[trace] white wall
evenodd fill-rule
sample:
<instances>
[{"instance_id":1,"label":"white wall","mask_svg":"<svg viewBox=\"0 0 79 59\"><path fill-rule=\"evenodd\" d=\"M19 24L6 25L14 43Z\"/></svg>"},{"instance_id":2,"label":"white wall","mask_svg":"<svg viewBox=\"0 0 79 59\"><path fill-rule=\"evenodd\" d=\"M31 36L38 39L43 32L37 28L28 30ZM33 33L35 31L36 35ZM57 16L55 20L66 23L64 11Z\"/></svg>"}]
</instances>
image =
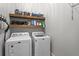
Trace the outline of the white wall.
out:
<instances>
[{"instance_id":1,"label":"white wall","mask_svg":"<svg viewBox=\"0 0 79 59\"><path fill-rule=\"evenodd\" d=\"M3 14L1 15L5 16L8 22L9 23L10 23L9 14L9 13L13 11L17 8L16 4L14 4L8 3L10 4L4 3L0 3L0 15ZM7 39L8 39L10 31L8 31L6 38Z\"/></svg>"},{"instance_id":2,"label":"white wall","mask_svg":"<svg viewBox=\"0 0 79 59\"><path fill-rule=\"evenodd\" d=\"M48 19L50 20L47 20L47 26L46 30L47 28L47 33L52 36L52 47L53 53L56 55L60 55L69 56L72 55L70 56L75 55L79 55L79 14L75 9L74 12L74 19L73 21L71 17L72 15L71 11L72 13L71 9L73 9L67 4L52 4L50 5L51 7L51 11L50 11Z\"/></svg>"}]
</instances>

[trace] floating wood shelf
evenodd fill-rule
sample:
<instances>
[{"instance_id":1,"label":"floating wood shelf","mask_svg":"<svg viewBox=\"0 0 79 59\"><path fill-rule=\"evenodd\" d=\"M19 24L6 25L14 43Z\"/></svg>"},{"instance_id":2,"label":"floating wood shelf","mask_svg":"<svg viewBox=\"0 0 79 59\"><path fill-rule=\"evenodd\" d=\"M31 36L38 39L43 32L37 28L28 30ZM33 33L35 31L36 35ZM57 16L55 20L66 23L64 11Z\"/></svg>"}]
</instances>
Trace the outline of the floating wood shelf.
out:
<instances>
[{"instance_id":1,"label":"floating wood shelf","mask_svg":"<svg viewBox=\"0 0 79 59\"><path fill-rule=\"evenodd\" d=\"M12 14L10 12L9 16L11 17L20 18L31 19L35 19L39 20L37 19L41 20L45 20L45 17L41 17L33 16L28 16L24 15Z\"/></svg>"},{"instance_id":2,"label":"floating wood shelf","mask_svg":"<svg viewBox=\"0 0 79 59\"><path fill-rule=\"evenodd\" d=\"M26 25L19 25L15 24L11 24L8 26L12 29L40 29L44 31L46 29L41 27L42 26L38 26ZM45 17L41 17L33 16L22 15L14 14L10 13L9 16L13 18L20 18L30 20L34 20L32 19L37 20L41 20L45 21Z\"/></svg>"},{"instance_id":3,"label":"floating wood shelf","mask_svg":"<svg viewBox=\"0 0 79 59\"><path fill-rule=\"evenodd\" d=\"M27 25L20 25L12 24L8 26L10 26L10 28L14 28L19 29L20 28L24 29L28 28L33 29L44 29L39 26L35 26Z\"/></svg>"}]
</instances>

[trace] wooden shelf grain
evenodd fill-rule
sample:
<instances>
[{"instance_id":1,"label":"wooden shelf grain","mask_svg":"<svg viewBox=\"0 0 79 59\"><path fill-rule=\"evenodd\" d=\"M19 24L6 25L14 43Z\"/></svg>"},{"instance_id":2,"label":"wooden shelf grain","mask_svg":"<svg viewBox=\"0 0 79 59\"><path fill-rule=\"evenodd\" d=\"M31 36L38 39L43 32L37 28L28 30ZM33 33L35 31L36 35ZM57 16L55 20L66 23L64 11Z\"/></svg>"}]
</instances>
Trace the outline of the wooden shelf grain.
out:
<instances>
[{"instance_id":1,"label":"wooden shelf grain","mask_svg":"<svg viewBox=\"0 0 79 59\"><path fill-rule=\"evenodd\" d=\"M12 24L8 26L11 28L15 28L20 29L18 28L22 29L20 28L25 29L27 28L32 29L43 29L39 26L35 26L27 25L20 25Z\"/></svg>"},{"instance_id":2,"label":"wooden shelf grain","mask_svg":"<svg viewBox=\"0 0 79 59\"><path fill-rule=\"evenodd\" d=\"M19 18L30 19L36 19L39 20L37 19L41 20L45 20L45 17L43 17L31 16L22 15L14 14L10 13L9 16L12 17Z\"/></svg>"}]
</instances>

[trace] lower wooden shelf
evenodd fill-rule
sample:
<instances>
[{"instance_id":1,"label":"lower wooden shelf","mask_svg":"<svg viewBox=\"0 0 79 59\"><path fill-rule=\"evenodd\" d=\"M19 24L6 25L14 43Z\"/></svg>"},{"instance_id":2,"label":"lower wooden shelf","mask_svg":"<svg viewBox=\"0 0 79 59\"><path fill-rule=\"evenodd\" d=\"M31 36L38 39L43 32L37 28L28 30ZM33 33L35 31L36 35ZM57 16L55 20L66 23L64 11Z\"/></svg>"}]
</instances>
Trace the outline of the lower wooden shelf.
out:
<instances>
[{"instance_id":1,"label":"lower wooden shelf","mask_svg":"<svg viewBox=\"0 0 79 59\"><path fill-rule=\"evenodd\" d=\"M13 24L8 26L11 28L21 29L20 28L24 29L28 28L33 29L44 29L39 26L35 26L27 25L17 25Z\"/></svg>"}]
</instances>

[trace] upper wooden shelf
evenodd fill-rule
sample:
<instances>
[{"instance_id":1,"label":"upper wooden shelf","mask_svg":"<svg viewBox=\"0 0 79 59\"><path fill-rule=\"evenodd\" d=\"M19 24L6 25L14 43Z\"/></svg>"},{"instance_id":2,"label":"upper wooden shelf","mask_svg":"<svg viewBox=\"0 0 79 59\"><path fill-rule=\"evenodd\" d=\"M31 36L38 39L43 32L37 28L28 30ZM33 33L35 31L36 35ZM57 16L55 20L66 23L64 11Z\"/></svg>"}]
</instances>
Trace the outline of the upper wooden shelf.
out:
<instances>
[{"instance_id":1,"label":"upper wooden shelf","mask_svg":"<svg viewBox=\"0 0 79 59\"><path fill-rule=\"evenodd\" d=\"M34 19L45 20L45 17L43 17L31 16L22 15L14 14L10 13L9 15L10 17L21 18L30 19Z\"/></svg>"}]
</instances>

